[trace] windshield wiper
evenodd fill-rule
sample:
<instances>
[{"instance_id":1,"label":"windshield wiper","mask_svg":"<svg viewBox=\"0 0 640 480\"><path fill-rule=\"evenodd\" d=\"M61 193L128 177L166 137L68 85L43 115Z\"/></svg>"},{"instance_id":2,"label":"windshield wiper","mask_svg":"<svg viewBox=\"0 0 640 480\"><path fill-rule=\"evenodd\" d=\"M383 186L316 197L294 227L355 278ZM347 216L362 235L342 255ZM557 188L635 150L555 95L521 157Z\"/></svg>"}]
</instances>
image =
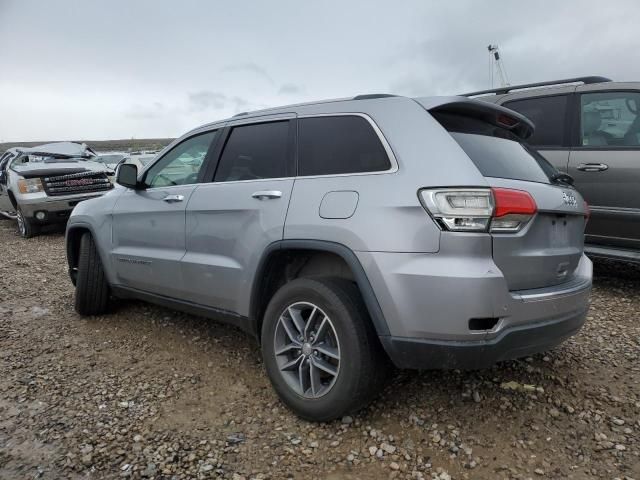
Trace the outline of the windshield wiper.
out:
<instances>
[{"instance_id":1,"label":"windshield wiper","mask_svg":"<svg viewBox=\"0 0 640 480\"><path fill-rule=\"evenodd\" d=\"M568 174L566 173L561 172L557 172L555 173L554 173L550 176L550 180L555 183L564 183L564 184L572 186L574 183L574 178Z\"/></svg>"}]
</instances>

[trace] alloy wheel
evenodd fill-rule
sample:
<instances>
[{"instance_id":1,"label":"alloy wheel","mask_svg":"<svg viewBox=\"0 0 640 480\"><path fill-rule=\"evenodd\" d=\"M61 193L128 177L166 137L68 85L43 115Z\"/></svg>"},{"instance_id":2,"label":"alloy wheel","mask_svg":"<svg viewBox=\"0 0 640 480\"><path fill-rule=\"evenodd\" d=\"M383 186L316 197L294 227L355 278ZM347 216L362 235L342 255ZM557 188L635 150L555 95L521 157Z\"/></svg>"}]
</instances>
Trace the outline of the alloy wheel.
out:
<instances>
[{"instance_id":1,"label":"alloy wheel","mask_svg":"<svg viewBox=\"0 0 640 480\"><path fill-rule=\"evenodd\" d=\"M335 383L339 373L340 365L340 347L338 337L332 321L318 306L308 302L298 302L289 306L281 313L276 326L274 337L274 350L278 367L287 384L299 395L306 398L318 398L328 393Z\"/></svg>"}]
</instances>

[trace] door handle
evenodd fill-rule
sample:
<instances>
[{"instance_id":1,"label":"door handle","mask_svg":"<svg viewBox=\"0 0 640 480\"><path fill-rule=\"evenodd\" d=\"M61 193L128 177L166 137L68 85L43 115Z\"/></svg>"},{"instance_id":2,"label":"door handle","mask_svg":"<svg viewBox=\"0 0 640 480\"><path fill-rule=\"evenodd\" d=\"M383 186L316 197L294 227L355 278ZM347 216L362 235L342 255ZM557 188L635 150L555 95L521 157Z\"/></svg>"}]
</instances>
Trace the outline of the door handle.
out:
<instances>
[{"instance_id":1,"label":"door handle","mask_svg":"<svg viewBox=\"0 0 640 480\"><path fill-rule=\"evenodd\" d=\"M181 202L184 200L184 196L182 195L169 195L165 197L162 200L168 203L172 203Z\"/></svg>"},{"instance_id":2,"label":"door handle","mask_svg":"<svg viewBox=\"0 0 640 480\"><path fill-rule=\"evenodd\" d=\"M600 163L588 163L586 164L581 164L577 166L577 169L581 171L588 172L598 172L607 170L609 168L608 165Z\"/></svg>"},{"instance_id":3,"label":"door handle","mask_svg":"<svg viewBox=\"0 0 640 480\"><path fill-rule=\"evenodd\" d=\"M253 192L252 197L257 199L260 200L275 199L280 198L282 197L282 193L281 191L273 190L266 190L262 191Z\"/></svg>"}]
</instances>

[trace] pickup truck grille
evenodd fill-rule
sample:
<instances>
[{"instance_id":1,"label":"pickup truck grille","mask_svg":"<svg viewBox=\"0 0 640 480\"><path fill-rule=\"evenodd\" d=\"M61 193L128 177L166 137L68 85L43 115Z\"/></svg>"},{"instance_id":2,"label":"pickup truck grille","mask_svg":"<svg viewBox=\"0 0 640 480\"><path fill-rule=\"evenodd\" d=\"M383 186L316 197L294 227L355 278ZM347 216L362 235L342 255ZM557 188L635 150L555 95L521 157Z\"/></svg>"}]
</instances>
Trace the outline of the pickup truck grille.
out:
<instances>
[{"instance_id":1,"label":"pickup truck grille","mask_svg":"<svg viewBox=\"0 0 640 480\"><path fill-rule=\"evenodd\" d=\"M44 189L47 195L52 196L57 196L108 191L114 187L104 172L81 172L71 174L46 177L42 178Z\"/></svg>"}]
</instances>

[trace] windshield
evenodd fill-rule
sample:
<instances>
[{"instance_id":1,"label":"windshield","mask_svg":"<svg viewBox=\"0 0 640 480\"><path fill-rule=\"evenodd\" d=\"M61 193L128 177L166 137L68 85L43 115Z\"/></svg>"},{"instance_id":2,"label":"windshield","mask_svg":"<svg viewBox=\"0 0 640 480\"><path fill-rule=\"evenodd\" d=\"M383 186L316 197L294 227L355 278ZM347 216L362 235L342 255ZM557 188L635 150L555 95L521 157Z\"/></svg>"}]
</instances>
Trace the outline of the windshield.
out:
<instances>
[{"instance_id":1,"label":"windshield","mask_svg":"<svg viewBox=\"0 0 640 480\"><path fill-rule=\"evenodd\" d=\"M30 165L37 164L68 163L76 163L91 160L91 158L77 157L68 157L52 156L33 154L29 154L20 156L13 161L11 167L13 169L18 170L26 168Z\"/></svg>"}]
</instances>

